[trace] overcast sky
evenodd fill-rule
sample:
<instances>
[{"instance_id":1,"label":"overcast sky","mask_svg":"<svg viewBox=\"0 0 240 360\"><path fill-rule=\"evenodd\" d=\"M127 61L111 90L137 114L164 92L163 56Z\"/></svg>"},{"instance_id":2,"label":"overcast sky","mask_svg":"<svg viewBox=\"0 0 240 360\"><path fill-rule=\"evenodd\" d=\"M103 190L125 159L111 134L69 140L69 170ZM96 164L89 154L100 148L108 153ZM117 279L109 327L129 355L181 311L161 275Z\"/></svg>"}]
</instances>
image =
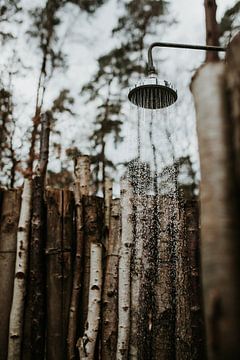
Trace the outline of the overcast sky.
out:
<instances>
[{"instance_id":1,"label":"overcast sky","mask_svg":"<svg viewBox=\"0 0 240 360\"><path fill-rule=\"evenodd\" d=\"M90 18L86 15L80 15L75 6L67 6L62 17L64 21L62 28L63 34L67 29L68 35L64 44L64 50L67 54L69 66L67 72L57 73L50 85L46 97L46 108L50 105L53 98L57 95L60 88L69 87L73 94L77 96L75 108L77 115L74 119L63 117L59 119L58 128L65 131L61 140L65 147L70 145L72 140L76 140L82 149L88 151L87 146L86 138L90 131L95 115L92 106L84 105L79 96L80 87L89 80L96 69L96 59L117 44L117 39L111 36L111 30L116 23L121 9L117 0L109 0L102 8L98 10L94 18ZM174 83L178 86L179 102L177 113L179 121L179 127L186 127L186 131L189 135L189 152L196 162L198 156L193 105L188 86L195 70L204 60L204 53L186 50L160 49L154 49L154 59L161 59L161 76ZM156 29L156 35L152 37L150 41L166 41L199 44L205 44L205 25L203 0L170 0L171 5L169 11L170 16L178 22L166 29ZM26 65L35 65L25 78L17 77L13 83L15 96L22 104L17 115L20 126L25 132L31 125L31 118L34 108L35 91L39 68L38 64L39 60L34 53L33 44L22 39L28 25L27 23L16 30L17 41L13 45L19 50ZM226 9L234 4L235 0L217 0L219 20ZM116 152L110 144L108 150L115 161L123 161L125 146L120 147ZM22 0L23 6L29 8L43 2L39 0L32 1L27 0ZM58 172L59 163L52 154L50 166ZM131 121L125 126L123 133L128 136L132 125ZM130 120L133 116L133 109L129 105L125 108ZM21 130L17 131L16 144L20 144ZM6 60L3 55L0 61L1 71ZM127 99L128 88L125 93ZM147 48L145 54L147 55Z\"/></svg>"}]
</instances>

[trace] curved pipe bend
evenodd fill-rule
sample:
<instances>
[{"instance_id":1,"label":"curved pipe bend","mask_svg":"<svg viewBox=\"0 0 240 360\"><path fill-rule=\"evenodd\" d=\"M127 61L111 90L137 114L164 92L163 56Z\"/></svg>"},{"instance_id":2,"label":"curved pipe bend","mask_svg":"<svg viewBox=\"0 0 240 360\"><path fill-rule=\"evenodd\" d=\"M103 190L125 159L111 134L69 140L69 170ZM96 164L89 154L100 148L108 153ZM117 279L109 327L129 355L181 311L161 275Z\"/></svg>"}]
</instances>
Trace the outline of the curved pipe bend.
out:
<instances>
[{"instance_id":1,"label":"curved pipe bend","mask_svg":"<svg viewBox=\"0 0 240 360\"><path fill-rule=\"evenodd\" d=\"M227 49L223 47L217 46L202 45L182 44L177 43L159 42L155 42L151 44L148 50L148 69L149 73L156 73L155 66L154 68L153 60L152 51L154 47L160 47L175 48L188 49L197 50L216 51L226 51Z\"/></svg>"}]
</instances>

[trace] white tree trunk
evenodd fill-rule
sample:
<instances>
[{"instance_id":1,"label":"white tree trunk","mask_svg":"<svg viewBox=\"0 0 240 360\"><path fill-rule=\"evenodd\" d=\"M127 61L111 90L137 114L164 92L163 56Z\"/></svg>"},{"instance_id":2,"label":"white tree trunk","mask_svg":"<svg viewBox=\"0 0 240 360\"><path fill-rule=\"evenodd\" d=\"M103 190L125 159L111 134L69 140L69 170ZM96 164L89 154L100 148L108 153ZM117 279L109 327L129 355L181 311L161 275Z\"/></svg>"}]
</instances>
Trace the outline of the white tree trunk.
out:
<instances>
[{"instance_id":1,"label":"white tree trunk","mask_svg":"<svg viewBox=\"0 0 240 360\"><path fill-rule=\"evenodd\" d=\"M81 195L87 195L89 194L90 174L90 160L88 155L82 155L77 158L76 161L74 170L75 174L75 182L76 186L80 185L80 191Z\"/></svg>"},{"instance_id":2,"label":"white tree trunk","mask_svg":"<svg viewBox=\"0 0 240 360\"><path fill-rule=\"evenodd\" d=\"M126 360L128 356L129 339L130 331L130 270L131 250L133 239L132 205L132 191L130 183L126 179L122 179L121 184L121 201L122 223L122 235L120 252L119 269L119 287L118 310L119 321L118 326L118 334L117 351L116 360Z\"/></svg>"},{"instance_id":3,"label":"white tree trunk","mask_svg":"<svg viewBox=\"0 0 240 360\"><path fill-rule=\"evenodd\" d=\"M19 220L17 238L17 243L16 260L15 271L14 288L11 312L10 317L9 332L8 355L8 360L18 360L21 356L21 346L23 327L24 301L26 290L26 276L27 270L28 248L28 240L31 217L31 198L32 190L31 181L25 178L22 196L22 201Z\"/></svg>"},{"instance_id":4,"label":"white tree trunk","mask_svg":"<svg viewBox=\"0 0 240 360\"><path fill-rule=\"evenodd\" d=\"M101 298L102 284L102 245L99 243L91 243L90 269L89 299L88 306L88 313L87 320L86 329L83 336L80 340L79 353L81 360L87 359L89 360L93 360L99 325L100 315Z\"/></svg>"},{"instance_id":5,"label":"white tree trunk","mask_svg":"<svg viewBox=\"0 0 240 360\"><path fill-rule=\"evenodd\" d=\"M225 64L220 62L206 64L199 69L192 83L192 90L194 95L197 117L197 127L199 140L201 171L201 244L205 318L207 326L208 356L209 360L240 359L239 344L240 340L239 283L239 241L240 237L239 226L239 205L237 195L236 179L234 172L234 160L232 124L227 107L226 94Z\"/></svg>"}]
</instances>

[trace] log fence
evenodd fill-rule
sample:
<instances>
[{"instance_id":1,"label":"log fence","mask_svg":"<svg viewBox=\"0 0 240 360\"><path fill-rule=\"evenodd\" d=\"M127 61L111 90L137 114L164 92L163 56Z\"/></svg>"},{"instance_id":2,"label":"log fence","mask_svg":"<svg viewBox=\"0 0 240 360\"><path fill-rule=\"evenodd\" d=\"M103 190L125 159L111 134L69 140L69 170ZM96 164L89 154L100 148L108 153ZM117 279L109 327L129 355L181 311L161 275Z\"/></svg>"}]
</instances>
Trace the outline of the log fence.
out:
<instances>
[{"instance_id":1,"label":"log fence","mask_svg":"<svg viewBox=\"0 0 240 360\"><path fill-rule=\"evenodd\" d=\"M171 250L172 233L170 229L172 225L171 213L174 205L171 198L165 197L157 201L160 210L157 215L160 229L155 228L153 209L155 200L151 195L136 201L130 191L130 184L125 180L126 189L122 191L122 199L112 199L110 182L106 187L107 200L91 195L75 196L77 191L45 188L42 207L42 236L44 247L41 268L43 272L36 281L37 287L30 280L32 250L25 248L28 253L27 272L23 274L26 287L23 296L24 303L21 309L21 323L17 324L20 329L17 340L11 331L14 327L14 311L12 299L15 291L15 261L18 257L17 251L18 225L21 205L25 199L21 197L22 189L8 190L1 190L0 265L0 296L1 304L0 359L32 359L33 353L32 347L39 341L44 343L42 352L37 352L37 358L51 360L60 359L159 359L159 351L171 348L177 351L175 331L185 325L180 323L177 311L188 321L191 314L184 303L176 299L182 295L175 292L176 281L182 282L177 269L193 256L189 249L196 255L198 251L198 203L196 199L182 201L177 210L184 224L184 235L179 236L182 231L176 230L177 256L173 258ZM31 319L34 315L34 305L29 304L29 293L35 299L40 285L42 298L40 303L43 326L43 338L37 340L35 330L31 326ZM28 234L28 242L33 246L31 241L34 211L33 204L31 227ZM80 277L74 282L76 271L76 261L80 261ZM74 311L75 334L69 326L73 310ZM184 286L184 290L194 289L193 281L189 280ZM183 239L193 245L189 248L185 246L183 255L181 243ZM183 339L184 343L188 342L190 347L194 337L190 334L188 339ZM146 346L152 346L151 355L147 357ZM194 217L193 222L185 221L191 212ZM73 294L77 289L77 301L72 302ZM79 249L77 241L82 237L83 245ZM19 346L12 347L12 341L18 342ZM179 304L172 311L171 307L175 302ZM161 358L171 359L169 354ZM178 330L180 339L183 330ZM181 271L187 273L189 267ZM175 278L168 278L174 274Z\"/></svg>"}]
</instances>

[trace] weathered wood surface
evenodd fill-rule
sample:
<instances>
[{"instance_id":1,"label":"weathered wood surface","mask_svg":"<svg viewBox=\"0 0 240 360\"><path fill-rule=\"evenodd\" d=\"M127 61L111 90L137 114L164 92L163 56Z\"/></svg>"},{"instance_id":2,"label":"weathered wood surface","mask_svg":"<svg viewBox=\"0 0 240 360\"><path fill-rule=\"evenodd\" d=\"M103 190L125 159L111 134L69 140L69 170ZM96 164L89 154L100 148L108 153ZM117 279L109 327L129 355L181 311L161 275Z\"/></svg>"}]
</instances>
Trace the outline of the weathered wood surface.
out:
<instances>
[{"instance_id":1,"label":"weathered wood surface","mask_svg":"<svg viewBox=\"0 0 240 360\"><path fill-rule=\"evenodd\" d=\"M225 65L222 61L218 63L208 63L200 68L194 78L192 85L192 89L194 96L197 118L197 127L199 142L201 174L201 245L204 303L208 345L208 356L210 360L232 359L240 359L240 306L240 290L239 286L240 270L240 241L239 202L237 180L235 174L235 154L232 124L226 101L226 84Z\"/></svg>"},{"instance_id":2,"label":"weathered wood surface","mask_svg":"<svg viewBox=\"0 0 240 360\"><path fill-rule=\"evenodd\" d=\"M186 359L186 348L182 347L180 353L176 345L175 332L185 341L184 327L195 326L199 321L187 323L192 310L182 296L192 289L191 274L187 276L188 282L182 280L181 273L187 274L182 267L186 262L188 267L199 268L189 254L189 252L195 254L198 244L194 243L188 250L188 262L185 257L187 240L182 241L183 236L190 237L195 228L195 222L188 219L199 215L193 211L191 202L187 207L178 208L177 198L167 197L156 199L151 196L143 199L139 194L134 199L127 193L128 208L124 207L129 219L125 233L130 226L133 243L122 250L128 265L127 272L121 275L129 290L126 294L125 302L119 301L125 316L124 304L127 300L129 314L124 324L128 329L129 336L125 338L130 347L118 356L134 359L157 359L166 360L173 356L182 359ZM89 335L88 324L95 337L93 341L96 359L115 358L117 350L118 322L119 277L119 266L121 228L119 200L112 200L109 227L109 236L106 252L106 263L100 313L100 302L94 298L96 277L91 276L90 268L93 244L97 246L104 236L104 203L101 198L83 197L82 201L84 246L83 282L77 327L77 335L86 339ZM44 260L46 275L46 316L44 324L45 340L45 350L41 355L50 360L57 358L62 360L67 358L67 337L71 291L73 282L73 263L76 252L76 212L73 192L66 190L56 190L46 189L44 198L45 204L43 222L46 245L44 253ZM30 322L28 312L25 318L25 335L22 359L32 359ZM175 224L179 222L179 214L182 210L185 223L184 235ZM89 311L98 312L94 321ZM96 221L96 211L101 213L100 219ZM176 291L176 285L185 289ZM185 318L179 321L178 314ZM92 358L93 349L87 358ZM192 334L189 342L194 342ZM125 267L121 266L120 271L124 271ZM29 306L27 302L25 308L27 311ZM97 285L101 286L100 277ZM178 297L182 299L179 304ZM176 277L179 270L179 278ZM199 316L197 310L195 316ZM198 230L196 227L196 238Z\"/></svg>"},{"instance_id":3,"label":"weathered wood surface","mask_svg":"<svg viewBox=\"0 0 240 360\"><path fill-rule=\"evenodd\" d=\"M47 190L46 197L48 215L47 222L47 238L45 254L46 254L47 276L47 323L46 348L46 357L48 360L55 359L66 359L67 352L66 346L70 298L71 294L72 276L72 254L74 233L73 210L74 204L72 191L64 190Z\"/></svg>"},{"instance_id":4,"label":"weathered wood surface","mask_svg":"<svg viewBox=\"0 0 240 360\"><path fill-rule=\"evenodd\" d=\"M119 252L121 231L120 226L120 202L118 198L112 201L109 217L109 234L106 253L106 263L105 276L103 288L102 311L102 323L101 327L102 333L101 340L102 338L101 355L102 359L111 359L115 357L117 344L117 339L118 295L118 274ZM106 211L105 213L105 224L106 222Z\"/></svg>"},{"instance_id":5,"label":"weathered wood surface","mask_svg":"<svg viewBox=\"0 0 240 360\"><path fill-rule=\"evenodd\" d=\"M16 246L17 232L21 198L21 190L11 190L7 191L1 191L1 204L0 227L0 359L5 360L7 356L8 342L8 333L9 321L12 299L15 268Z\"/></svg>"}]
</instances>

